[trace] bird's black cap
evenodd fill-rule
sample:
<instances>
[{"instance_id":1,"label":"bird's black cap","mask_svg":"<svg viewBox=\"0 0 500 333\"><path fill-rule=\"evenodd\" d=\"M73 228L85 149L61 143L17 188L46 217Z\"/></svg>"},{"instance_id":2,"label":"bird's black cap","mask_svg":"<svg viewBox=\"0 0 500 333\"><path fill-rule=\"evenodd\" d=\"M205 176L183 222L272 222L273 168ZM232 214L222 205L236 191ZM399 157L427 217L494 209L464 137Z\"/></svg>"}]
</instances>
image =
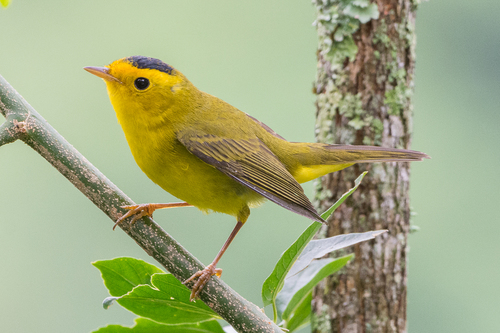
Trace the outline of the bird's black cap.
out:
<instances>
[{"instance_id":1,"label":"bird's black cap","mask_svg":"<svg viewBox=\"0 0 500 333\"><path fill-rule=\"evenodd\" d=\"M155 69L173 76L174 73L174 68L165 63L158 59L142 56L132 56L125 59L128 61L134 66L140 69Z\"/></svg>"}]
</instances>

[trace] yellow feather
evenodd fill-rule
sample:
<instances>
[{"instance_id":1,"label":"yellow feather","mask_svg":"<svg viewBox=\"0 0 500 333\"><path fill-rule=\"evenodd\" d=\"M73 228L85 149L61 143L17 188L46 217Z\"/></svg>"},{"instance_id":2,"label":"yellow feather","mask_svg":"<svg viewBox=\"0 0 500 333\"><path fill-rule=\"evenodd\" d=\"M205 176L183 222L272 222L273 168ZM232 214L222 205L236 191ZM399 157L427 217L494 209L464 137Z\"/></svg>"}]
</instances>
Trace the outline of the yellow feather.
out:
<instances>
[{"instance_id":1,"label":"yellow feather","mask_svg":"<svg viewBox=\"0 0 500 333\"><path fill-rule=\"evenodd\" d=\"M295 179L300 183L304 183L330 173L334 172L339 171L354 164L352 163L346 163L348 164L330 165L320 165L304 166L300 166L294 170L292 174Z\"/></svg>"}]
</instances>

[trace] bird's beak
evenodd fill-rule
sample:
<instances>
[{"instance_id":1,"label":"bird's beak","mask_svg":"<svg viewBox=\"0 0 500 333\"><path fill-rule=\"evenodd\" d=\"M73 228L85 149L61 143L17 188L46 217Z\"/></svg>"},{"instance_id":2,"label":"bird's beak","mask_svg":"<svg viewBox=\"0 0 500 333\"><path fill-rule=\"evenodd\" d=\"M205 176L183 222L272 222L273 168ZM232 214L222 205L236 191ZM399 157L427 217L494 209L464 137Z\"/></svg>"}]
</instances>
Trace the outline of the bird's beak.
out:
<instances>
[{"instance_id":1,"label":"bird's beak","mask_svg":"<svg viewBox=\"0 0 500 333\"><path fill-rule=\"evenodd\" d=\"M109 73L109 68L103 67L95 67L89 66L91 67L84 67L85 70L97 76L102 78L107 81L112 82L117 82L121 84L123 83L118 79Z\"/></svg>"}]
</instances>

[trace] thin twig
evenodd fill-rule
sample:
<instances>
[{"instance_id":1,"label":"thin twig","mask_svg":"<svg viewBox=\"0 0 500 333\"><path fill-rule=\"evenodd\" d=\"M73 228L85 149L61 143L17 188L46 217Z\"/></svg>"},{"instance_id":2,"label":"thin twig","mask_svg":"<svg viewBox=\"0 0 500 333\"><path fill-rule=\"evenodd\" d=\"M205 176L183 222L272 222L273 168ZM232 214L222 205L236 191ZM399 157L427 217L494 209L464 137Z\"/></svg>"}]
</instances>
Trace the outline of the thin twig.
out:
<instances>
[{"instance_id":1,"label":"thin twig","mask_svg":"<svg viewBox=\"0 0 500 333\"><path fill-rule=\"evenodd\" d=\"M15 131L15 125L13 124L9 121L5 121L1 126L0 124L0 146L16 141L18 138L18 132Z\"/></svg>"}]
</instances>

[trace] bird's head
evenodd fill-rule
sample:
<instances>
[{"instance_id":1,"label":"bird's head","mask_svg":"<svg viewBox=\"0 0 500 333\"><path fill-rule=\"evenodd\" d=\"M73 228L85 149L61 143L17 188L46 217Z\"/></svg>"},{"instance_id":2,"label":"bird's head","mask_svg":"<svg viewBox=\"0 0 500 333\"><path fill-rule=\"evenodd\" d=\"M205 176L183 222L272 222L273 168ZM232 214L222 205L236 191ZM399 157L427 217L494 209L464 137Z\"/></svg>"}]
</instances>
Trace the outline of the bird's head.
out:
<instances>
[{"instance_id":1,"label":"bird's head","mask_svg":"<svg viewBox=\"0 0 500 333\"><path fill-rule=\"evenodd\" d=\"M110 65L103 67L85 67L84 69L93 74L104 79L111 102L117 114L120 124L126 118L132 117L138 122L142 118L150 119L156 117L166 118L170 110L177 100L184 99L193 87L183 74L160 60L142 56L133 56L114 61Z\"/></svg>"}]
</instances>

